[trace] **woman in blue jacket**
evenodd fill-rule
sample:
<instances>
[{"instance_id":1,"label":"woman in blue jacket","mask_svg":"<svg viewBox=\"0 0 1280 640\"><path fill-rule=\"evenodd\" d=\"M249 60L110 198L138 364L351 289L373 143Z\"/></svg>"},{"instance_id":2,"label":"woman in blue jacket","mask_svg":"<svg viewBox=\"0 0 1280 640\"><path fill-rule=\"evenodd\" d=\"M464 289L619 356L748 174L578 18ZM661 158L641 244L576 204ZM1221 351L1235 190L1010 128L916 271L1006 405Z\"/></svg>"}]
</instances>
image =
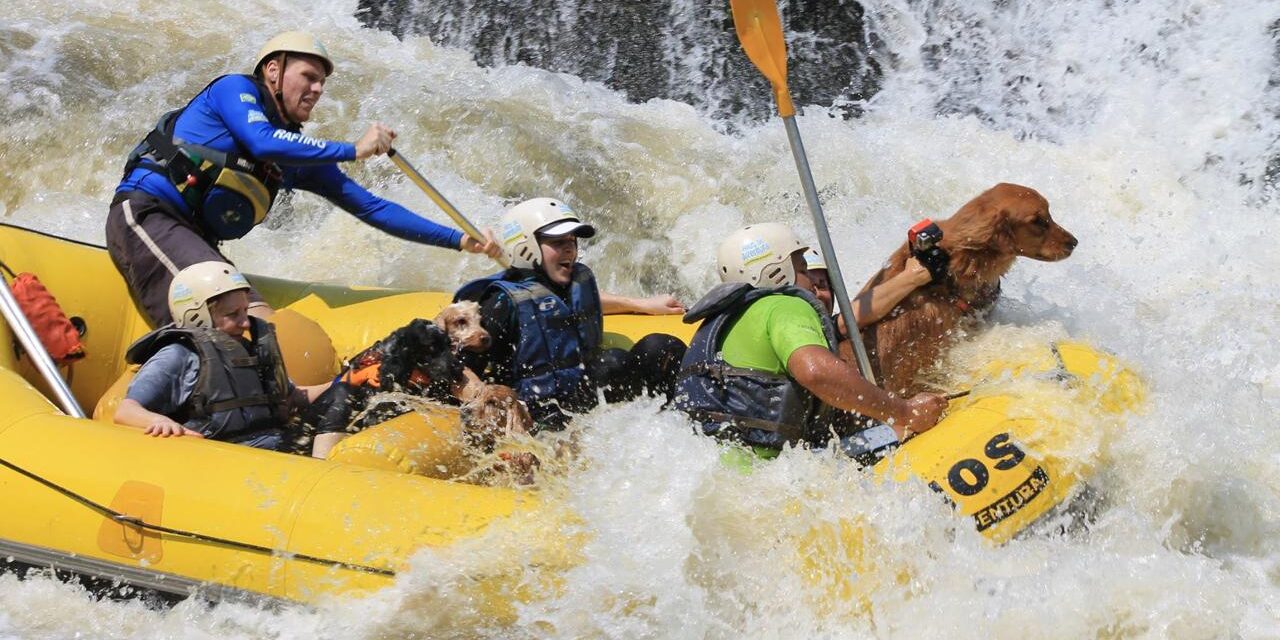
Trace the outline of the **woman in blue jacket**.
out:
<instances>
[{"instance_id":1,"label":"woman in blue jacket","mask_svg":"<svg viewBox=\"0 0 1280 640\"><path fill-rule=\"evenodd\" d=\"M591 270L579 261L578 240L594 237L595 227L582 222L562 199L535 198L516 205L504 215L500 224L502 243L512 268L467 283L455 293L455 300L473 300L480 304L482 324L493 340L487 352L461 354L465 364L488 381L513 387L540 428L562 429L572 414L593 409L602 393L607 402L622 402L646 392L669 397L686 346L675 336L656 333L641 338L627 350L606 347L603 341L603 315L618 313L665 314L684 313L684 307L670 294L638 299L600 291Z\"/></svg>"}]
</instances>

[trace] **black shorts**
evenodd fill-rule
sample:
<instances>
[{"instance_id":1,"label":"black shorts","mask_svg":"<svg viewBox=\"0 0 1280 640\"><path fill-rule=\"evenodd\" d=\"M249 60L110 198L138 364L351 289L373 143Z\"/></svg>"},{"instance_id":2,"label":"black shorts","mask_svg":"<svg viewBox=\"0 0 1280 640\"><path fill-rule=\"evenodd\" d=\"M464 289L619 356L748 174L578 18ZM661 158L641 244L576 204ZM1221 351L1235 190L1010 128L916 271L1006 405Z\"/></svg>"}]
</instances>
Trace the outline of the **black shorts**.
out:
<instances>
[{"instance_id":1,"label":"black shorts","mask_svg":"<svg viewBox=\"0 0 1280 640\"><path fill-rule=\"evenodd\" d=\"M205 261L231 262L216 248L216 243L205 236L188 220L163 201L147 193L133 191L117 194L111 205L106 224L107 249L116 267L123 276L136 303L154 327L172 322L168 304L168 290L174 275L188 266ZM249 289L250 305L264 302L257 290Z\"/></svg>"}]
</instances>

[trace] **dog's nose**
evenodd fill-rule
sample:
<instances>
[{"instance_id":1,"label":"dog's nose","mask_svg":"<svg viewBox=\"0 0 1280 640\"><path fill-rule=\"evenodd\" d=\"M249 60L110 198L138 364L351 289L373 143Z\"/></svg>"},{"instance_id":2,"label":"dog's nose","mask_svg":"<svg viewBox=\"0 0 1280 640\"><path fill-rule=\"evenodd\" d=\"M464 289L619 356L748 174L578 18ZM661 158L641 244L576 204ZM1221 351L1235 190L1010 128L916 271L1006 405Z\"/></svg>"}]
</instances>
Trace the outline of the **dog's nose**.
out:
<instances>
[{"instance_id":1,"label":"dog's nose","mask_svg":"<svg viewBox=\"0 0 1280 640\"><path fill-rule=\"evenodd\" d=\"M1078 240L1075 236L1068 234L1068 236L1065 244L1069 250L1074 250L1078 244Z\"/></svg>"},{"instance_id":2,"label":"dog's nose","mask_svg":"<svg viewBox=\"0 0 1280 640\"><path fill-rule=\"evenodd\" d=\"M490 335L486 333L480 337L480 348L483 350L487 350L490 348L492 340Z\"/></svg>"}]
</instances>

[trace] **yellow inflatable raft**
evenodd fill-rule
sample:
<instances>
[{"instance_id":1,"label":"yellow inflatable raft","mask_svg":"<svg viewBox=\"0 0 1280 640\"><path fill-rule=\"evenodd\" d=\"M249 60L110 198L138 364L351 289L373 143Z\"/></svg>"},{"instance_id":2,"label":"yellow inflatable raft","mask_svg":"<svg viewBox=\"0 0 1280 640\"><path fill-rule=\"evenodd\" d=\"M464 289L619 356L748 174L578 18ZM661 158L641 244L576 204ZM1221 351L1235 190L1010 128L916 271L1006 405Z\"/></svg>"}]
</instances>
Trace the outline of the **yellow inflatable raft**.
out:
<instances>
[{"instance_id":1,"label":"yellow inflatable raft","mask_svg":"<svg viewBox=\"0 0 1280 640\"><path fill-rule=\"evenodd\" d=\"M386 586L420 548L450 545L482 535L496 527L536 527L545 510L535 490L482 487L439 479L458 473L465 464L454 441L459 425L456 411L441 409L410 415L348 439L325 461L190 438L154 438L110 422L111 407L100 407L96 419L75 419L58 410L29 357L18 354L8 324L0 324L0 511L0 557L115 579L180 595L199 588L205 597L271 598L307 602L335 594L360 593ZM1064 457L1046 418L1007 395L977 393L955 403L943 424L909 442L876 468L883 478L899 481L916 476L946 495L962 515L993 541L1007 540L1062 503L1076 488L1084 471ZM61 371L82 408L95 408L125 372L124 349L148 329L102 248L0 224L0 259L14 271L36 273L69 315L83 320L86 358ZM300 383L318 383L334 375L340 361L415 317L432 317L448 300L447 294L329 286L251 276L256 287L279 312L275 318L291 376ZM1127 411L1141 401L1141 383L1111 358L1083 344L1059 344L1024 362L1000 364L1001 374L1052 374L1088 391L1077 396L1111 413ZM496 614L510 613L510 601L529 597L531 582L553 585L558 571L575 564L573 552L531 533L538 580L530 581L529 564L470 576L478 597ZM607 340L618 346L656 330L689 339L694 331L674 317L611 316L606 319Z\"/></svg>"}]
</instances>

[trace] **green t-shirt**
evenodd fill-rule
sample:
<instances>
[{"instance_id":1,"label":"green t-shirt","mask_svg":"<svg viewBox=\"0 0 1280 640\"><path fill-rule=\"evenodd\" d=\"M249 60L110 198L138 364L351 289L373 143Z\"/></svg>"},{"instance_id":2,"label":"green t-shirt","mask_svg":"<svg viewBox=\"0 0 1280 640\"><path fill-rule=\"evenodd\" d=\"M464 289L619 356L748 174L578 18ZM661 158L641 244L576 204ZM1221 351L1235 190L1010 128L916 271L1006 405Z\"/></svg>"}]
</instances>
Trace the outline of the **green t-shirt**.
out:
<instances>
[{"instance_id":1,"label":"green t-shirt","mask_svg":"<svg viewBox=\"0 0 1280 640\"><path fill-rule=\"evenodd\" d=\"M778 294L765 297L754 302L736 319L730 323L720 348L726 364L781 375L787 375L787 362L792 353L799 348L812 345L828 348L821 320L813 307L804 300L794 296Z\"/></svg>"}]
</instances>

